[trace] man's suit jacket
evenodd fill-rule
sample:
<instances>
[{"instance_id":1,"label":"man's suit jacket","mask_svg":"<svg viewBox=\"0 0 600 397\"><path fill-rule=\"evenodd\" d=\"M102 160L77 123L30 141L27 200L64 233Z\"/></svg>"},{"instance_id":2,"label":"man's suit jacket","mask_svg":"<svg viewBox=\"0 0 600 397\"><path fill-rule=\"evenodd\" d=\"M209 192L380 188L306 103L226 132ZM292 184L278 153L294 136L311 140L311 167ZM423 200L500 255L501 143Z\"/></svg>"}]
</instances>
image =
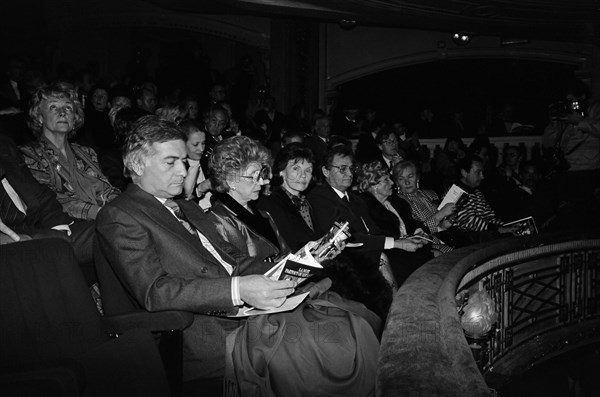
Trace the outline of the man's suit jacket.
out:
<instances>
[{"instance_id":1,"label":"man's suit jacket","mask_svg":"<svg viewBox=\"0 0 600 397\"><path fill-rule=\"evenodd\" d=\"M135 184L130 184L127 190L101 210L97 218L97 228L99 251L110 264L128 291L141 307L149 311L174 310L184 310L196 313L194 324L184 331L184 379L221 376L224 369L225 336L239 326L239 321L216 316L237 312L231 301L231 279L229 274L213 255L203 246L199 238L189 233L172 213L153 196L147 193ZM222 258L234 268L233 275L264 273L270 266L243 256L230 244L221 239L198 205L191 201L177 200L182 212L192 225L208 239Z\"/></svg>"},{"instance_id":2,"label":"man's suit jacket","mask_svg":"<svg viewBox=\"0 0 600 397\"><path fill-rule=\"evenodd\" d=\"M313 188L308 195L309 201L313 209L315 227L321 235L327 232L338 217L349 222L350 230L352 236L351 240L363 244L359 251L375 251L379 252L383 251L385 242L385 236L381 230L368 214L368 208L362 199L357 195L348 191L350 202L345 201L339 197L332 187L325 183L325 184Z\"/></svg>"},{"instance_id":3,"label":"man's suit jacket","mask_svg":"<svg viewBox=\"0 0 600 397\"><path fill-rule=\"evenodd\" d=\"M257 203L258 208L267 212L274 221L281 235L292 251L296 252L308 242L318 239L322 235L312 230L307 225L302 216L291 200L281 187L277 187L273 191L270 196L261 196ZM314 218L311 211L311 218L314 224Z\"/></svg>"},{"instance_id":4,"label":"man's suit jacket","mask_svg":"<svg viewBox=\"0 0 600 397\"><path fill-rule=\"evenodd\" d=\"M49 188L39 183L33 176L24 163L16 146L9 138L0 135L0 180L5 177L27 207L25 218L17 224L6 224L17 233L30 235L50 229L58 225L69 225L73 219L63 212L62 207L55 195Z\"/></svg>"}]
</instances>

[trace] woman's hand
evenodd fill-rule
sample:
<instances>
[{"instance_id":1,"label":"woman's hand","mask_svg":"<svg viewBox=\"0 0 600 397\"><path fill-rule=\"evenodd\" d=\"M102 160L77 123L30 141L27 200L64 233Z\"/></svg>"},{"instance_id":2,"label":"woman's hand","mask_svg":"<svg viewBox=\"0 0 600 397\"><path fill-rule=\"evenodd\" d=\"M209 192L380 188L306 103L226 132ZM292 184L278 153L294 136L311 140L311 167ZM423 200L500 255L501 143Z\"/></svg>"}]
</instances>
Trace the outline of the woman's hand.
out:
<instances>
[{"instance_id":1,"label":"woman's hand","mask_svg":"<svg viewBox=\"0 0 600 397\"><path fill-rule=\"evenodd\" d=\"M184 189L184 197L188 200L192 198L195 189L200 167L200 163L190 166L187 172L184 182L183 191Z\"/></svg>"},{"instance_id":2,"label":"woman's hand","mask_svg":"<svg viewBox=\"0 0 600 397\"><path fill-rule=\"evenodd\" d=\"M436 216L439 217L440 221L445 218L453 214L456 210L456 203L448 203L437 212Z\"/></svg>"},{"instance_id":3,"label":"woman's hand","mask_svg":"<svg viewBox=\"0 0 600 397\"><path fill-rule=\"evenodd\" d=\"M205 180L201 182L196 186L196 190L199 195L203 195L204 194L212 189L212 185L210 179L205 179Z\"/></svg>"},{"instance_id":4,"label":"woman's hand","mask_svg":"<svg viewBox=\"0 0 600 397\"><path fill-rule=\"evenodd\" d=\"M401 238L394 241L394 248L401 249L410 252L414 252L419 249L423 247L425 240L418 238Z\"/></svg>"}]
</instances>

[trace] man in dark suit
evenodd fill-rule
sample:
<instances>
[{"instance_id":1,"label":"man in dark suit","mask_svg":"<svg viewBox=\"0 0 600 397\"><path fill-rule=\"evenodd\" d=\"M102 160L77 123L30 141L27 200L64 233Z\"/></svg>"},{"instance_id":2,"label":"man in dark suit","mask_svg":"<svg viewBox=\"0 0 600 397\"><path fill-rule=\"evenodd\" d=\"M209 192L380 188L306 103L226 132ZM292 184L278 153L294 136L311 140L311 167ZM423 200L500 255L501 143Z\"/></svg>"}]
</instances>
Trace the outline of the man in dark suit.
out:
<instances>
[{"instance_id":1,"label":"man in dark suit","mask_svg":"<svg viewBox=\"0 0 600 397\"><path fill-rule=\"evenodd\" d=\"M331 123L330 118L324 115L315 119L313 127L313 135L305 139L305 143L308 148L311 149L317 161L317 165L322 163L327 153L328 146L331 130Z\"/></svg>"},{"instance_id":2,"label":"man in dark suit","mask_svg":"<svg viewBox=\"0 0 600 397\"><path fill-rule=\"evenodd\" d=\"M191 201L171 199L181 194L186 173L185 161L186 157L185 135L174 123L162 120L155 116L144 116L135 123L125 146L125 166L131 175L133 182L122 195L104 207L97 216L97 230L100 255L108 261L131 296L141 307L149 311L184 310L196 313L195 321L184 333L184 380L223 376L225 364L225 338L242 324L240 320L216 317L236 313L239 306L245 303L258 308L279 307L294 290L295 283L291 281L273 281L262 275L272 265L244 257L229 243L221 239L198 205Z\"/></svg>"},{"instance_id":3,"label":"man in dark suit","mask_svg":"<svg viewBox=\"0 0 600 397\"><path fill-rule=\"evenodd\" d=\"M229 117L226 109L219 105L213 105L204 113L204 130L206 134L205 148L202 156L200 162L204 175L209 175L208 171L208 162L213 150L217 143L231 136L231 135L225 133L225 129L229 123Z\"/></svg>"},{"instance_id":4,"label":"man in dark suit","mask_svg":"<svg viewBox=\"0 0 600 397\"><path fill-rule=\"evenodd\" d=\"M322 170L326 183L313 188L308 195L308 199L312 207L316 229L322 234L329 230L338 217L349 222L350 228L354 241L363 244L357 251L368 255L370 259L377 258L384 249L400 248L409 251L414 251L422 246L423 242L418 242L407 239L395 239L390 236L386 236L369 215L367 206L361 198L348 190L352 184L354 171L353 154L347 147L338 146L333 148L328 152Z\"/></svg>"},{"instance_id":5,"label":"man in dark suit","mask_svg":"<svg viewBox=\"0 0 600 397\"><path fill-rule=\"evenodd\" d=\"M51 190L37 181L25 165L15 144L7 137L0 135L0 244L32 239L51 238L51 237L64 239L72 245L78 261L81 266L88 284L95 282L95 273L92 257L92 247L94 231L94 221L85 221L74 223L74 219L63 212L62 207Z\"/></svg>"}]
</instances>

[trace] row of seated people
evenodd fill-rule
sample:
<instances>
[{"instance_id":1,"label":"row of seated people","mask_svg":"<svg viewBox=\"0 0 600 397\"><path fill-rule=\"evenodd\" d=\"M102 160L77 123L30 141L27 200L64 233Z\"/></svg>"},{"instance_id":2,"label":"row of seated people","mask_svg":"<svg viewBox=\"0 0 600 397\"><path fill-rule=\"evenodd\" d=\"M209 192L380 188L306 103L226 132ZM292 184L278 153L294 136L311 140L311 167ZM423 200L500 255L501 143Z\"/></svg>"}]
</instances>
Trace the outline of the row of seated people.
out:
<instances>
[{"instance_id":1,"label":"row of seated people","mask_svg":"<svg viewBox=\"0 0 600 397\"><path fill-rule=\"evenodd\" d=\"M467 155L461 163L461 182L470 193L467 205L458 209L449 205L437 211L435 197L418 189L418 166L409 162L399 162L392 167L400 195L393 195L389 171L381 161L355 167L352 150L345 145L331 146L319 163L310 150L299 144L286 145L278 154L272 173L270 152L247 136L216 140L208 156L202 147L208 134L151 116L145 116L135 122L125 142L124 165L133 181L121 195L107 183L95 161L93 151L68 143L67 138L81 121L74 94L57 90L39 93L39 102L31 113L39 125L39 142L22 148L25 160L39 180L55 190L65 210L80 219L97 218L97 230L100 252L115 270L134 298L147 310L181 309L198 313L199 319L186 333L187 378L222 374L224 364L225 336L237 332L235 349L241 349L243 338L240 329L256 323L230 320L204 314L228 313L242 303L263 307L279 306L293 290L293 284L268 280L261 276L272 261L323 235L338 217L350 221L354 241L363 245L347 249L324 267L333 282L332 289L345 297L361 300L381 317L385 317L395 279L400 282L413 270L435 254L441 253L457 243L450 237L440 239L434 234L451 229L474 231L506 231L477 188L483 176L483 159ZM360 335L370 343L376 343L377 328L366 308L357 319L348 315L348 326L356 326L356 320L370 325L372 331ZM373 356L361 351L354 352L369 362L355 381L372 388L374 380ZM303 193L309 188L314 167L321 164L322 182L311 188L306 200ZM281 178L281 184L268 195L261 195L262 187L270 182L271 174ZM87 205L72 206L67 197L88 198ZM197 203L212 192L208 213ZM206 155L208 182L200 173L202 159ZM237 372L240 388L252 374ZM277 379L279 388L298 379ZM215 343L207 343L207 332L215 336ZM433 245L425 244L424 234L432 237ZM71 223L66 219L48 228ZM250 359L236 350L239 360ZM360 196L350 188L355 182ZM332 350L331 357L342 353ZM184 163L187 158L198 162ZM8 235L15 241L20 236ZM273 388L274 383L261 387Z\"/></svg>"}]
</instances>

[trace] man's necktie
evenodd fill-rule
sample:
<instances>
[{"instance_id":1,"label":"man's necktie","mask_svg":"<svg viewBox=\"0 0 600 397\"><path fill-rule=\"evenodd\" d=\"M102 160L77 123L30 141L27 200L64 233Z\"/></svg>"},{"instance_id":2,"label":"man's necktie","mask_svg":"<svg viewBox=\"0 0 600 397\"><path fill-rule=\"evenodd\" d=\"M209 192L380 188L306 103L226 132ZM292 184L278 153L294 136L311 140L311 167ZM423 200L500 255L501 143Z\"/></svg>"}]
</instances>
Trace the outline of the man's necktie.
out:
<instances>
[{"instance_id":1,"label":"man's necktie","mask_svg":"<svg viewBox=\"0 0 600 397\"><path fill-rule=\"evenodd\" d=\"M202 244L219 263L225 268L227 272L231 275L233 271L233 267L223 259L209 240L206 236L205 236L191 225L187 220L181 210L179 206L175 201L171 199L167 199L164 204L164 205L173 210L174 213L181 224L193 235L198 236Z\"/></svg>"},{"instance_id":2,"label":"man's necktie","mask_svg":"<svg viewBox=\"0 0 600 397\"><path fill-rule=\"evenodd\" d=\"M312 220L310 214L310 210L309 205L305 197L296 196L292 196L292 201L295 206L299 211L302 217L310 229L314 231Z\"/></svg>"},{"instance_id":3,"label":"man's necktie","mask_svg":"<svg viewBox=\"0 0 600 397\"><path fill-rule=\"evenodd\" d=\"M193 235L197 235L197 232L185 218L179 206L175 201L171 199L167 199L164 204L166 206L172 210L181 224Z\"/></svg>"}]
</instances>

